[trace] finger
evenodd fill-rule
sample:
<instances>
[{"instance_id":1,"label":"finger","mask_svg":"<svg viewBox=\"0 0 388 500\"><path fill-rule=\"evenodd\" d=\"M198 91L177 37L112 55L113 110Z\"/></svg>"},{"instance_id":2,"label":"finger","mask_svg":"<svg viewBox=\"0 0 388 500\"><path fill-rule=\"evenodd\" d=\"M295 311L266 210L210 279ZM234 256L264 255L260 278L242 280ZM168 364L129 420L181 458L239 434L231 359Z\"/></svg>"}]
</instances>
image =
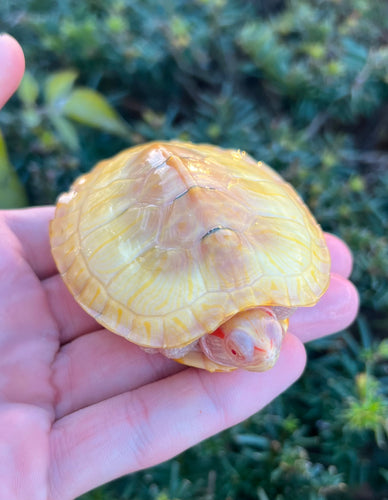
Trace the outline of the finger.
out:
<instances>
[{"instance_id":1,"label":"finger","mask_svg":"<svg viewBox=\"0 0 388 500\"><path fill-rule=\"evenodd\" d=\"M94 318L84 311L74 298L67 288L60 275L57 274L41 282L45 290L50 309L58 326L61 344L66 343L82 335L93 332L102 328L101 325L96 322Z\"/></svg>"},{"instance_id":2,"label":"finger","mask_svg":"<svg viewBox=\"0 0 388 500\"><path fill-rule=\"evenodd\" d=\"M132 343L123 338L105 330L101 330L80 337L62 347L53 365L53 382L56 388L57 396L56 414L57 418L98 402L139 387L183 370L184 366L159 354L148 354Z\"/></svg>"},{"instance_id":3,"label":"finger","mask_svg":"<svg viewBox=\"0 0 388 500\"><path fill-rule=\"evenodd\" d=\"M331 271L344 277L347 278L349 277L352 271L353 261L352 254L348 246L339 238L333 234L325 233L325 238L330 252L331 258Z\"/></svg>"},{"instance_id":4,"label":"finger","mask_svg":"<svg viewBox=\"0 0 388 500\"><path fill-rule=\"evenodd\" d=\"M41 283L21 254L20 244L15 236L7 226L0 219L0 241L4 242L0 254L0 360L0 403L15 401L51 408L53 396L49 372L50 367L58 347L56 326L49 312L45 295L41 287Z\"/></svg>"},{"instance_id":5,"label":"finger","mask_svg":"<svg viewBox=\"0 0 388 500\"><path fill-rule=\"evenodd\" d=\"M22 78L24 72L25 64L23 52L20 46L14 38L7 34L0 35L0 108L3 106L16 90Z\"/></svg>"},{"instance_id":6,"label":"finger","mask_svg":"<svg viewBox=\"0 0 388 500\"><path fill-rule=\"evenodd\" d=\"M50 412L36 407L35 405L18 402L13 404L2 404L0 412L0 476L1 480L0 489L2 499L21 499L46 498L46 480L48 461L47 446L47 439L51 426Z\"/></svg>"},{"instance_id":7,"label":"finger","mask_svg":"<svg viewBox=\"0 0 388 500\"><path fill-rule=\"evenodd\" d=\"M288 335L278 363L272 370L262 373L239 371L227 374L210 373L200 370L188 369L169 377L79 411L61 419L54 424L51 445L53 460L50 476L52 498L64 498L63 490L69 500L98 485L130 472L157 464L170 458L208 437L245 419L262 408L294 382L301 374L305 365L305 354L303 346L295 337Z\"/></svg>"},{"instance_id":8,"label":"finger","mask_svg":"<svg viewBox=\"0 0 388 500\"><path fill-rule=\"evenodd\" d=\"M43 279L56 273L56 267L51 253L49 241L49 222L53 217L55 207L47 206L45 207L37 207L26 209L4 211L3 214L7 224L19 240L23 250L23 255L39 278Z\"/></svg>"},{"instance_id":9,"label":"finger","mask_svg":"<svg viewBox=\"0 0 388 500\"><path fill-rule=\"evenodd\" d=\"M356 318L359 306L359 298L357 290L351 282L338 275L333 274L327 291L319 301L316 306L309 308L300 308L291 316L289 330L299 337L304 343L342 330L350 325Z\"/></svg>"}]
</instances>

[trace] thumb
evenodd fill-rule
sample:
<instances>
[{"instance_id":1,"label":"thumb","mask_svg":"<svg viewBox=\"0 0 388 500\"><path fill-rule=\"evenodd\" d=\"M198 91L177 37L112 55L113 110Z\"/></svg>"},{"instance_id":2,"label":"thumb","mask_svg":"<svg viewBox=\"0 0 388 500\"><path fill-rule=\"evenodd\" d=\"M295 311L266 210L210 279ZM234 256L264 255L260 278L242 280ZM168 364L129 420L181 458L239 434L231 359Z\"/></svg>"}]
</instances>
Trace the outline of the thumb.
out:
<instances>
[{"instance_id":1,"label":"thumb","mask_svg":"<svg viewBox=\"0 0 388 500\"><path fill-rule=\"evenodd\" d=\"M25 63L23 52L19 44L14 38L7 34L1 34L0 37L0 109L12 95L18 87L24 73Z\"/></svg>"}]
</instances>

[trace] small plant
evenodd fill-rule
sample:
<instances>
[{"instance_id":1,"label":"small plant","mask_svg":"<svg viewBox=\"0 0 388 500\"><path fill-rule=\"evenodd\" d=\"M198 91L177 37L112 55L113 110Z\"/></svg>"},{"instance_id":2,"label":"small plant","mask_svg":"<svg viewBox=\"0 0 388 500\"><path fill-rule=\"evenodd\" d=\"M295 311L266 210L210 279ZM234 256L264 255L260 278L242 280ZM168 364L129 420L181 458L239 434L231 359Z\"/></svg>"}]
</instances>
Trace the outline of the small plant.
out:
<instances>
[{"instance_id":1,"label":"small plant","mask_svg":"<svg viewBox=\"0 0 388 500\"><path fill-rule=\"evenodd\" d=\"M27 71L17 92L23 106L21 113L24 121L44 147L48 147L58 141L65 145L70 151L77 151L80 147L78 135L74 123L75 122L113 134L123 137L127 137L129 133L129 127L110 105L101 93L89 88L73 86L78 75L76 71L70 70L65 70L48 75L41 90L36 79ZM43 94L42 104L38 102L39 93ZM56 133L51 132L48 126L46 126L46 121Z\"/></svg>"},{"instance_id":2,"label":"small plant","mask_svg":"<svg viewBox=\"0 0 388 500\"><path fill-rule=\"evenodd\" d=\"M386 443L386 437L388 434L388 401L384 395L379 381L374 377L366 373L360 373L356 379L356 395L348 400L348 407L343 411L343 416L347 426L351 430L360 432L369 430L374 432L377 444L382 448Z\"/></svg>"}]
</instances>

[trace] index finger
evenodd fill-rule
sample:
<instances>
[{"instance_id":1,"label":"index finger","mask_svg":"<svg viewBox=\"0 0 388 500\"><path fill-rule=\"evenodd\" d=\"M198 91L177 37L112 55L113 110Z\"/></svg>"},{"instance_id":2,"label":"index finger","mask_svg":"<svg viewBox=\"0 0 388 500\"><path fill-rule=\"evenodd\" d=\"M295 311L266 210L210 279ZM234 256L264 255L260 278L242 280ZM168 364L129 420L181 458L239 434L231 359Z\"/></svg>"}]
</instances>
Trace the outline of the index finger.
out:
<instances>
[{"instance_id":1,"label":"index finger","mask_svg":"<svg viewBox=\"0 0 388 500\"><path fill-rule=\"evenodd\" d=\"M3 211L2 214L6 223L18 239L22 247L24 257L36 274L41 280L51 276L57 273L56 266L51 253L49 238L49 221L54 217L54 207L49 206L37 207L25 209L19 209Z\"/></svg>"}]
</instances>

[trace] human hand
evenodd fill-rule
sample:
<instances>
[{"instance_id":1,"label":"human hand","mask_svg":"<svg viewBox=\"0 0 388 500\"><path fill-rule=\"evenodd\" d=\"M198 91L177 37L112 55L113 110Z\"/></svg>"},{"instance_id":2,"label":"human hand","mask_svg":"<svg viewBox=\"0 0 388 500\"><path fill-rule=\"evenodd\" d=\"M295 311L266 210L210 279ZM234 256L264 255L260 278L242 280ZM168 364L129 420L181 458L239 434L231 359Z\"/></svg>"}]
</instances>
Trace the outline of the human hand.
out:
<instances>
[{"instance_id":1,"label":"human hand","mask_svg":"<svg viewBox=\"0 0 388 500\"><path fill-rule=\"evenodd\" d=\"M76 304L56 270L49 247L48 224L53 215L53 206L0 212L0 499L71 499L99 485L129 472L148 467L168 459L200 441L248 417L262 408L294 382L304 370L305 352L302 343L343 329L354 320L358 306L358 294L347 278L351 273L352 261L350 251L337 237L326 235L331 253L333 273L329 289L315 307L298 310L292 317L279 360L272 370L262 373L239 371L228 373L210 373L180 365L159 355L148 355L136 346L102 328ZM23 56L15 41L7 37L0 37L0 103L4 103L16 88L23 71ZM4 75L5 60L12 61Z\"/></svg>"}]
</instances>

